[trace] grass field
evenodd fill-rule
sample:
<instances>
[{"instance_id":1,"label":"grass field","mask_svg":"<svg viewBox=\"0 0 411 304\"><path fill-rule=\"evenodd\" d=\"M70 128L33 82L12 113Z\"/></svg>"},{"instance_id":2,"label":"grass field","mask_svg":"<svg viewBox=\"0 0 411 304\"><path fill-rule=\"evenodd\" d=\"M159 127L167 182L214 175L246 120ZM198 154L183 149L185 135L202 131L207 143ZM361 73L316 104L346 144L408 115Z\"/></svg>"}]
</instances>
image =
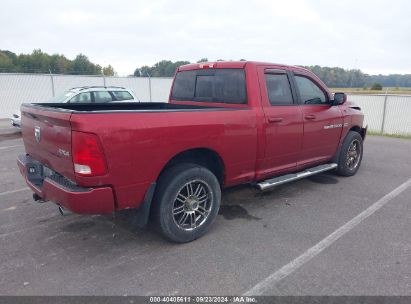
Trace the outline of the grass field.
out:
<instances>
[{"instance_id":1,"label":"grass field","mask_svg":"<svg viewBox=\"0 0 411 304\"><path fill-rule=\"evenodd\" d=\"M384 133L373 131L367 131L367 136L381 136L397 138L406 139L411 139L411 134L407 135L395 134L390 134Z\"/></svg>"},{"instance_id":2,"label":"grass field","mask_svg":"<svg viewBox=\"0 0 411 304\"><path fill-rule=\"evenodd\" d=\"M411 95L411 88L409 87L384 87L383 90L373 90L361 88L330 88L330 89L333 93L338 92L344 92L348 94L394 94L407 95Z\"/></svg>"}]
</instances>

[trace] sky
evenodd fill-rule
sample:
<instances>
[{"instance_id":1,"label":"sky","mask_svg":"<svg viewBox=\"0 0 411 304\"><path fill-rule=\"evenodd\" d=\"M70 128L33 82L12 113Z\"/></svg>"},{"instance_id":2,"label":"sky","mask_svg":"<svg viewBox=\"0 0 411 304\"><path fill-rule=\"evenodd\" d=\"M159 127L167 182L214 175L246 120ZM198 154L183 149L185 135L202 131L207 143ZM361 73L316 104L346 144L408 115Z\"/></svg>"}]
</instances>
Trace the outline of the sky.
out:
<instances>
[{"instance_id":1,"label":"sky","mask_svg":"<svg viewBox=\"0 0 411 304\"><path fill-rule=\"evenodd\" d=\"M137 67L153 64L163 59L196 61L202 58L232 60L244 59L295 65L316 65L357 69L370 74L411 73L411 1L399 0L384 1L374 0L351 1L299 0L278 1L274 0L199 1L171 0L119 0L115 1L95 0L46 1L0 0L0 48L17 53L31 53L34 48L51 54L58 53L72 59L79 53L87 55L92 62L105 66L111 64L120 76L132 74Z\"/></svg>"}]
</instances>

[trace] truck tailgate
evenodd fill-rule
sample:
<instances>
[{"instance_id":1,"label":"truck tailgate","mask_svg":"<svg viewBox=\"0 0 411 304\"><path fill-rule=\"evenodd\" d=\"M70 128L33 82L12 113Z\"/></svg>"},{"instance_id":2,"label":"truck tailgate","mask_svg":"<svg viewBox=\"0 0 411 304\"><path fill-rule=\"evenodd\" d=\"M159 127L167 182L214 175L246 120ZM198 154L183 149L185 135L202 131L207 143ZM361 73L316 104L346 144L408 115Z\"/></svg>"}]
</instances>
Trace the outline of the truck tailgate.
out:
<instances>
[{"instance_id":1,"label":"truck tailgate","mask_svg":"<svg viewBox=\"0 0 411 304\"><path fill-rule=\"evenodd\" d=\"M71 153L71 127L70 122L71 112L54 111L44 108L27 106L23 105L21 108L22 120L22 134L26 152L34 159L60 174L74 181L75 179L73 164Z\"/></svg>"}]
</instances>

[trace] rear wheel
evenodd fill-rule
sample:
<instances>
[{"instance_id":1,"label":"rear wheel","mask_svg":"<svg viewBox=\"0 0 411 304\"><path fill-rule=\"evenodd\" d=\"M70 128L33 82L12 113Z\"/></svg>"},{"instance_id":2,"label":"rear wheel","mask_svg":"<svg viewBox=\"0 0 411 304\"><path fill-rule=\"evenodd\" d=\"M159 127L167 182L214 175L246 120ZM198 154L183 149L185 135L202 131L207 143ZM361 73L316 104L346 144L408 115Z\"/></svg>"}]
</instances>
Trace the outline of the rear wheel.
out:
<instances>
[{"instance_id":1,"label":"rear wheel","mask_svg":"<svg viewBox=\"0 0 411 304\"><path fill-rule=\"evenodd\" d=\"M340 152L337 170L336 170L339 175L346 176L351 176L355 174L358 170L361 164L363 153L363 140L360 134L354 131L350 131L347 135L342 145Z\"/></svg>"},{"instance_id":2,"label":"rear wheel","mask_svg":"<svg viewBox=\"0 0 411 304\"><path fill-rule=\"evenodd\" d=\"M200 237L205 234L217 216L221 199L221 191L219 183L214 174L206 168L198 165L185 163L176 165L167 170L159 179L158 186L153 202L153 213L154 220L157 230L168 239L180 243L192 241Z\"/></svg>"}]
</instances>

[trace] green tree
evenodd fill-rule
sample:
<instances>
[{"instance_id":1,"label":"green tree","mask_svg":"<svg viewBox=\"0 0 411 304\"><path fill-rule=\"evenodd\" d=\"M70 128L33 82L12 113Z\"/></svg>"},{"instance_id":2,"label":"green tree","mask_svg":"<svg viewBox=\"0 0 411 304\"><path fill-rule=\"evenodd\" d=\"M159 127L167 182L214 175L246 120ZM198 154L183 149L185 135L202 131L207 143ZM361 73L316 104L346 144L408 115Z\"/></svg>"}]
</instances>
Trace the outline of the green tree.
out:
<instances>
[{"instance_id":1,"label":"green tree","mask_svg":"<svg viewBox=\"0 0 411 304\"><path fill-rule=\"evenodd\" d=\"M24 54L16 55L15 53L5 50L0 50L0 72L12 72L35 73L48 73L50 72L60 74L68 73L73 74L101 74L101 66L90 62L86 56L81 54L77 56L75 60L71 61L64 56L59 54L50 55L41 51L40 49L36 49L30 54Z\"/></svg>"},{"instance_id":2,"label":"green tree","mask_svg":"<svg viewBox=\"0 0 411 304\"><path fill-rule=\"evenodd\" d=\"M337 67L323 67L316 65L314 66L306 66L305 68L309 69L321 79L327 86L332 87L363 87L367 82L367 75L363 73L359 70L348 70Z\"/></svg>"},{"instance_id":3,"label":"green tree","mask_svg":"<svg viewBox=\"0 0 411 304\"><path fill-rule=\"evenodd\" d=\"M371 89L372 90L382 90L383 88L383 86L379 83L376 82L372 84Z\"/></svg>"},{"instance_id":4,"label":"green tree","mask_svg":"<svg viewBox=\"0 0 411 304\"><path fill-rule=\"evenodd\" d=\"M0 73L3 72L12 72L14 71L14 67L12 59L10 58L4 53L0 51Z\"/></svg>"},{"instance_id":5,"label":"green tree","mask_svg":"<svg viewBox=\"0 0 411 304\"><path fill-rule=\"evenodd\" d=\"M114 68L110 65L106 66L108 67L105 67L102 69L103 75L108 76L114 76L115 74Z\"/></svg>"},{"instance_id":6,"label":"green tree","mask_svg":"<svg viewBox=\"0 0 411 304\"><path fill-rule=\"evenodd\" d=\"M142 66L141 68L137 68L134 72L134 76L139 77L172 77L178 67L190 63L189 61L178 61L174 62L167 60L163 60L159 62L158 62L151 67L147 66Z\"/></svg>"},{"instance_id":7,"label":"green tree","mask_svg":"<svg viewBox=\"0 0 411 304\"><path fill-rule=\"evenodd\" d=\"M72 72L72 62L65 57L66 56L58 55L53 55L54 59L51 66L51 70L53 73L62 74L66 74Z\"/></svg>"},{"instance_id":8,"label":"green tree","mask_svg":"<svg viewBox=\"0 0 411 304\"><path fill-rule=\"evenodd\" d=\"M134 76L139 77L148 77L152 75L152 69L154 68L147 66L142 66L141 68L137 68L134 73Z\"/></svg>"},{"instance_id":9,"label":"green tree","mask_svg":"<svg viewBox=\"0 0 411 304\"><path fill-rule=\"evenodd\" d=\"M100 65L91 63L88 58L88 57L82 54L78 54L72 63L72 73L74 74L87 75L92 75L101 74L102 70Z\"/></svg>"}]
</instances>

